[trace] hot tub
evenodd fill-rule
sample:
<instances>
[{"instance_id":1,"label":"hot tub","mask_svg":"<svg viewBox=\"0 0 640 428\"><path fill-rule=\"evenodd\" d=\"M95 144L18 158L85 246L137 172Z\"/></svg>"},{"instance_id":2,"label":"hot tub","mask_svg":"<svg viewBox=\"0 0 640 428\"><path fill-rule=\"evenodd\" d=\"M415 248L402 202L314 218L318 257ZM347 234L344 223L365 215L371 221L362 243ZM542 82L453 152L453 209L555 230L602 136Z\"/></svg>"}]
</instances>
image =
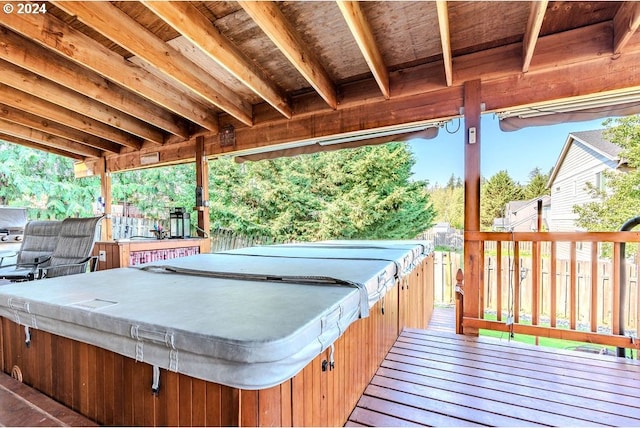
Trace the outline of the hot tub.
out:
<instances>
[{"instance_id":1,"label":"hot tub","mask_svg":"<svg viewBox=\"0 0 640 428\"><path fill-rule=\"evenodd\" d=\"M356 249L340 243L311 246L274 246L240 250L223 254L203 254L144 265L0 287L4 365L5 372L18 365L26 382L100 423L127 425L343 425L364 387L411 314L417 307L403 307L403 288L425 291L427 283L424 271L430 259L419 244L387 244L383 247L361 242ZM90 406L107 397L105 384L113 395L113 404ZM106 362L117 369L101 370L99 360Z\"/></svg>"}]
</instances>

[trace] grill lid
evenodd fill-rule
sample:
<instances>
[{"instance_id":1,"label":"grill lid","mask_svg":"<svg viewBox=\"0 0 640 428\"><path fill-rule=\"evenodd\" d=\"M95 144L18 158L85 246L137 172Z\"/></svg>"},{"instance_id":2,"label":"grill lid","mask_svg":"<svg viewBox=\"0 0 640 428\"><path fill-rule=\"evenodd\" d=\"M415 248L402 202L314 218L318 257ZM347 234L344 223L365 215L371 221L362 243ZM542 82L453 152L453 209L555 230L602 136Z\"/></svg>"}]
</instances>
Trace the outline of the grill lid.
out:
<instances>
[{"instance_id":1,"label":"grill lid","mask_svg":"<svg viewBox=\"0 0 640 428\"><path fill-rule=\"evenodd\" d=\"M0 241L4 242L11 241L18 241L22 240L25 226L27 222L27 212L26 208L0 206Z\"/></svg>"}]
</instances>

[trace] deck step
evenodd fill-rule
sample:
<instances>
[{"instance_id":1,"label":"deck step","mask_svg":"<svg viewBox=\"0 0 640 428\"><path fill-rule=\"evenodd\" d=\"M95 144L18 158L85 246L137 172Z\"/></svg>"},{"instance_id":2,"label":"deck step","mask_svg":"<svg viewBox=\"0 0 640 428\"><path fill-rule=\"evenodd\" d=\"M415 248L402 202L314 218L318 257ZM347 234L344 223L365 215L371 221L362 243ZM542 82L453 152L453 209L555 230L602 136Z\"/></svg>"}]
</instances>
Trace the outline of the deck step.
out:
<instances>
[{"instance_id":1,"label":"deck step","mask_svg":"<svg viewBox=\"0 0 640 428\"><path fill-rule=\"evenodd\" d=\"M51 427L64 426L98 426L96 423L57 402L31 387L24 384L0 371L0 426L47 426Z\"/></svg>"}]
</instances>

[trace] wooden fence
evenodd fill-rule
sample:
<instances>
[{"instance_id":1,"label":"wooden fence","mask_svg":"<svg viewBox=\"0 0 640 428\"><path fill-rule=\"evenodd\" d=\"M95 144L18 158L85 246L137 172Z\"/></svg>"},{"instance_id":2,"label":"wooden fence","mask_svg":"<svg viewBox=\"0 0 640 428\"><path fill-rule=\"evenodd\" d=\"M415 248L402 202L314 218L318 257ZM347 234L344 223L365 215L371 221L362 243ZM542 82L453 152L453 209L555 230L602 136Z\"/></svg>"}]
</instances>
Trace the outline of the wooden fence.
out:
<instances>
[{"instance_id":1,"label":"wooden fence","mask_svg":"<svg viewBox=\"0 0 640 428\"><path fill-rule=\"evenodd\" d=\"M464 239L469 248L479 248L479 254L473 254L472 259L478 264L466 268L473 273L464 279L464 330L483 328L588 342L621 347L637 347L637 341L626 336L637 336L640 324L638 317L640 306L637 263L633 263L633 254L623 254L622 244L640 242L640 232L467 232ZM610 248L612 255L607 259L599 256L603 248ZM578 254L589 254L588 260ZM491 316L492 310L495 315L494 321ZM560 257L566 252L568 257Z\"/></svg>"},{"instance_id":2,"label":"wooden fence","mask_svg":"<svg viewBox=\"0 0 640 428\"><path fill-rule=\"evenodd\" d=\"M229 229L218 228L211 231L211 251L216 252L262 245L268 245L294 242L296 241L291 241L277 240L270 237L246 235L239 234Z\"/></svg>"},{"instance_id":3,"label":"wooden fence","mask_svg":"<svg viewBox=\"0 0 640 428\"><path fill-rule=\"evenodd\" d=\"M496 320L505 320L511 315L515 317L513 303L518 299L520 306L520 318L529 319L533 309L532 292L533 285L532 281L533 261L532 256L520 257L517 261L509 256L502 256L502 262L498 261L496 256L485 256L485 288L484 293L485 311L496 315ZM596 269L592 270L592 261L575 261L575 284L576 320L579 328L591 330L591 316L590 310L592 286L594 282L597 295L596 331L611 332L613 299L614 294L613 281L614 274L612 261L599 259L595 264ZM571 316L572 265L570 260L557 259L555 273L552 273L551 260L543 257L540 261L539 280L539 312L542 322L549 323L551 319L552 286L551 275L555 275L556 291L555 302L555 315L559 322L566 322ZM628 261L625 265L626 276L626 306L619 309L625 313L625 329L634 331L637 320L638 285L637 276L637 265ZM498 296L498 283L503 286ZM519 285L516 290L516 274L518 278Z\"/></svg>"}]
</instances>

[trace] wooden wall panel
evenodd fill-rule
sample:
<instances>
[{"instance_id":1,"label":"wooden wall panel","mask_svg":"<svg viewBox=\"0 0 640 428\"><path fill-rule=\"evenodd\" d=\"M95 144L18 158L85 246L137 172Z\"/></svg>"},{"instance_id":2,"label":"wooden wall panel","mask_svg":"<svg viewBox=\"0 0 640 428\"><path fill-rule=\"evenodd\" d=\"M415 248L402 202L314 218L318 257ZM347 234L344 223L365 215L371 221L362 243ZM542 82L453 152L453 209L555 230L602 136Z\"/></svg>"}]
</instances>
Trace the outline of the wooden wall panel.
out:
<instances>
[{"instance_id":1,"label":"wooden wall panel","mask_svg":"<svg viewBox=\"0 0 640 428\"><path fill-rule=\"evenodd\" d=\"M210 248L210 243L209 239L190 238L190 239L139 240L127 241L99 241L95 243L92 255L97 256L104 250L107 260L98 262L98 270L112 269L130 266L130 254L139 254L157 251L167 251L171 259L171 250L178 250L203 253L209 252ZM141 256L142 261L154 261L143 257L152 258L152 255Z\"/></svg>"}]
</instances>

